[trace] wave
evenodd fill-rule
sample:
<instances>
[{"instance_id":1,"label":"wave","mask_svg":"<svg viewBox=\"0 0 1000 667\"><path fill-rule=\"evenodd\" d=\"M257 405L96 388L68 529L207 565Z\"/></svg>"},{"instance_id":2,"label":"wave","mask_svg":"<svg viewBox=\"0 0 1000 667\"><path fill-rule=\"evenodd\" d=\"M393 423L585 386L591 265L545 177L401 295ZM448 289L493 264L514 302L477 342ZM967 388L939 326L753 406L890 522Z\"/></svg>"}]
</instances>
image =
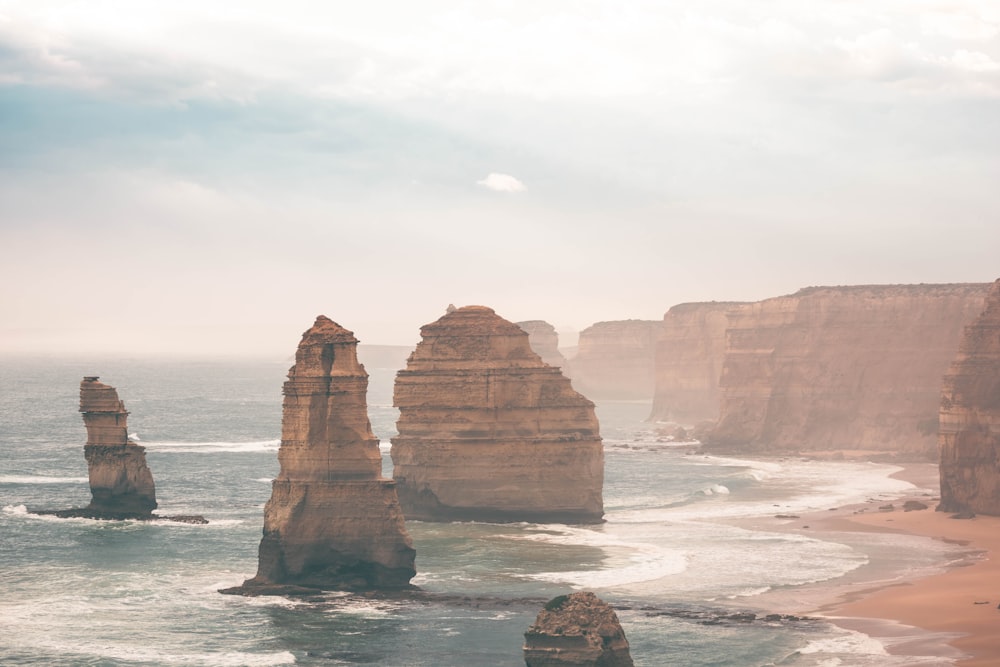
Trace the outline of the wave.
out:
<instances>
[{"instance_id":1,"label":"wave","mask_svg":"<svg viewBox=\"0 0 1000 667\"><path fill-rule=\"evenodd\" d=\"M223 452L244 453L277 451L280 445L280 439L270 440L242 442L147 442L143 444L150 452L177 453L218 453Z\"/></svg>"},{"instance_id":2,"label":"wave","mask_svg":"<svg viewBox=\"0 0 1000 667\"><path fill-rule=\"evenodd\" d=\"M27 475L0 475L0 484L21 484L25 485L36 484L73 484L86 483L90 480L86 477L61 477L49 476Z\"/></svg>"},{"instance_id":3,"label":"wave","mask_svg":"<svg viewBox=\"0 0 1000 667\"><path fill-rule=\"evenodd\" d=\"M628 554L610 557L611 566L595 570L544 572L521 576L526 579L564 583L578 589L587 588L614 588L658 579L683 572L687 569L687 560L682 552L669 548L664 548L649 544L621 540L605 533L581 528L573 528L562 525L539 525L538 529L547 531L528 535L509 535L506 539L537 541L551 543L593 546Z\"/></svg>"}]
</instances>

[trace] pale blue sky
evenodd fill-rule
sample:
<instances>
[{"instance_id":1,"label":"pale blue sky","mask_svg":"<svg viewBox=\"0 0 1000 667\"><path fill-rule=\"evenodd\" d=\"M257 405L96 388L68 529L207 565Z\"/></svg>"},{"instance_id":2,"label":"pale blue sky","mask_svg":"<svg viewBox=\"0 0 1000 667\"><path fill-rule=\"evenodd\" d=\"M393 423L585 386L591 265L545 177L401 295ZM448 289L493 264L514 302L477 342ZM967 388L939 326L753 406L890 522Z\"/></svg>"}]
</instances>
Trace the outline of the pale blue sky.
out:
<instances>
[{"instance_id":1,"label":"pale blue sky","mask_svg":"<svg viewBox=\"0 0 1000 667\"><path fill-rule=\"evenodd\" d=\"M819 284L992 281L1000 272L1000 4L978 0L870 0L666 3L629 0L522 2L215 2L0 0L0 351L287 355L316 314L324 313L357 333L363 342L411 344L448 304L488 304L510 320L543 319L568 330L611 319L658 319L672 304L701 300L756 300Z\"/></svg>"}]
</instances>

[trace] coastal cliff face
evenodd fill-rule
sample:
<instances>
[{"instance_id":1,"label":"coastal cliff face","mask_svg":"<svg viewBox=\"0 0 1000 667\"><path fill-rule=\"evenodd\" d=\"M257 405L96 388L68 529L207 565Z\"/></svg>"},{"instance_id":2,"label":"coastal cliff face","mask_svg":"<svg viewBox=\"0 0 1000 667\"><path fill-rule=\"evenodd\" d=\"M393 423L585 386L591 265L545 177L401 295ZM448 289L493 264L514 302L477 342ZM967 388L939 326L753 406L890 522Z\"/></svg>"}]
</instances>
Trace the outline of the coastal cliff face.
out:
<instances>
[{"instance_id":1,"label":"coastal cliff face","mask_svg":"<svg viewBox=\"0 0 1000 667\"><path fill-rule=\"evenodd\" d=\"M99 518L148 518L156 507L154 479L146 463L145 448L129 440L127 433L127 412L114 387L100 382L97 376L87 376L80 384L80 408L87 433L87 442L84 448L93 500L83 512L88 516Z\"/></svg>"},{"instance_id":2,"label":"coastal cliff face","mask_svg":"<svg viewBox=\"0 0 1000 667\"><path fill-rule=\"evenodd\" d=\"M595 399L624 400L638 400L651 398L654 391L654 372L656 344L661 323L657 321L635 320L599 322L580 332L576 356L569 360L569 374L573 379L573 385L584 394Z\"/></svg>"},{"instance_id":3,"label":"coastal cliff face","mask_svg":"<svg viewBox=\"0 0 1000 667\"><path fill-rule=\"evenodd\" d=\"M995 516L1000 515L1000 279L993 284L982 314L965 329L960 348L943 381L940 409L940 474L941 496L940 511L957 512L968 511Z\"/></svg>"},{"instance_id":4,"label":"coastal cliff face","mask_svg":"<svg viewBox=\"0 0 1000 667\"><path fill-rule=\"evenodd\" d=\"M426 520L534 521L578 523L599 522L603 515L603 449L593 403L575 391L559 369L544 363L530 346L526 332L485 306L468 306L453 311L420 329L422 338L395 383L394 403L399 409L398 436L392 439L391 454L401 502L407 517Z\"/></svg>"},{"instance_id":5,"label":"coastal cliff face","mask_svg":"<svg viewBox=\"0 0 1000 667\"><path fill-rule=\"evenodd\" d=\"M941 379L955 353L965 325L981 313L988 284L953 284L949 285L902 285L805 288L794 294L758 302L730 313L726 352L720 383L720 417L715 427L702 440L711 447L740 451L830 451L883 452L917 458L936 458L938 409Z\"/></svg>"},{"instance_id":6,"label":"coastal cliff face","mask_svg":"<svg viewBox=\"0 0 1000 667\"><path fill-rule=\"evenodd\" d=\"M280 586L346 590L405 588L414 574L415 552L405 526L393 481L381 478L381 456L368 419L366 397L368 374L357 360L355 335L322 315L303 336L284 387L282 439L278 454L281 469L273 484L272 495L265 508L263 535L260 545L258 574L235 593Z\"/></svg>"},{"instance_id":7,"label":"coastal cliff face","mask_svg":"<svg viewBox=\"0 0 1000 667\"><path fill-rule=\"evenodd\" d=\"M528 333L530 346L541 358L543 362L558 368L565 368L566 360L558 348L559 338L554 326L542 320L527 321L517 322L518 326Z\"/></svg>"},{"instance_id":8,"label":"coastal cliff face","mask_svg":"<svg viewBox=\"0 0 1000 667\"><path fill-rule=\"evenodd\" d=\"M560 596L547 603L525 635L524 656L526 667L633 667L629 645L614 609L590 592L579 592L566 596Z\"/></svg>"},{"instance_id":9,"label":"coastal cliff face","mask_svg":"<svg viewBox=\"0 0 1000 667\"><path fill-rule=\"evenodd\" d=\"M720 397L719 384L726 352L726 333L729 313L751 305L735 302L704 302L681 304L671 307L664 316L656 346L655 391L650 419L656 421L672 421L691 424L707 420L718 420Z\"/></svg>"}]
</instances>

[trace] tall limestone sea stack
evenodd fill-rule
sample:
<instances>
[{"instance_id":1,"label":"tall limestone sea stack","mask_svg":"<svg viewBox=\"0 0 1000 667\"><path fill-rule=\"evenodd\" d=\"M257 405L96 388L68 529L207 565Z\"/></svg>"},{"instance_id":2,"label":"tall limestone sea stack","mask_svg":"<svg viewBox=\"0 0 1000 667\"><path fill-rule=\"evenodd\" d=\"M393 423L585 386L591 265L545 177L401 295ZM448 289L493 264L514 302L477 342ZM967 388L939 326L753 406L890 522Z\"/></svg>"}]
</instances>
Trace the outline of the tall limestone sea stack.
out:
<instances>
[{"instance_id":1,"label":"tall limestone sea stack","mask_svg":"<svg viewBox=\"0 0 1000 667\"><path fill-rule=\"evenodd\" d=\"M589 397L612 400L644 400L653 397L655 380L655 352L661 321L633 320L598 322L580 332L576 355L569 360L568 369L575 387Z\"/></svg>"},{"instance_id":2,"label":"tall limestone sea stack","mask_svg":"<svg viewBox=\"0 0 1000 667\"><path fill-rule=\"evenodd\" d=\"M394 403L401 411L391 452L401 502L407 518L427 520L534 521L546 522L591 523L603 520L603 449L593 402L575 391L559 369L545 364L530 347L527 332L483 306L465 306L421 328L422 339L395 380Z\"/></svg>"},{"instance_id":3,"label":"tall limestone sea stack","mask_svg":"<svg viewBox=\"0 0 1000 667\"><path fill-rule=\"evenodd\" d=\"M407 588L414 574L415 551L404 524L394 482L381 478L381 459L377 440L371 431L366 402L368 375L357 359L357 338L349 331L322 315L302 337L284 389L282 440L279 450L280 473L273 482L271 498L266 505L257 576L236 588L222 592L243 594L291 592L294 588L352 590Z\"/></svg>"},{"instance_id":4,"label":"tall limestone sea stack","mask_svg":"<svg viewBox=\"0 0 1000 667\"><path fill-rule=\"evenodd\" d=\"M128 439L127 412L114 387L100 382L98 376L87 376L80 384L80 407L87 433L87 442L84 449L93 501L84 510L67 510L95 518L121 519L130 518L152 518L152 512L157 506L154 480L146 462L145 448Z\"/></svg>"},{"instance_id":5,"label":"tall limestone sea stack","mask_svg":"<svg viewBox=\"0 0 1000 667\"><path fill-rule=\"evenodd\" d=\"M941 500L938 510L950 512L970 512L1000 516L1000 279L993 284L981 316L966 328L958 353L943 381L940 412L940 476Z\"/></svg>"}]
</instances>

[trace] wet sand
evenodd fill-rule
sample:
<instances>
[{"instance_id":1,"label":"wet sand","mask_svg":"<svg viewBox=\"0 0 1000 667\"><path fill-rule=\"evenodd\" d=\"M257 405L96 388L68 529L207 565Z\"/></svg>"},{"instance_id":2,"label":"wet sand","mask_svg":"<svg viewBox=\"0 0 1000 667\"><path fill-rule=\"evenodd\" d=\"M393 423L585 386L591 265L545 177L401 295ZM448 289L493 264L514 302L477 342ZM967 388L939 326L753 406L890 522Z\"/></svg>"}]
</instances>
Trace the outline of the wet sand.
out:
<instances>
[{"instance_id":1,"label":"wet sand","mask_svg":"<svg viewBox=\"0 0 1000 667\"><path fill-rule=\"evenodd\" d=\"M929 505L929 509L904 512L901 507L907 496L894 502L894 511L880 511L874 507L814 516L813 527L819 531L866 531L895 532L948 541L968 548L967 557L943 571L914 579L842 594L840 600L817 609L822 615L839 626L884 640L890 653L902 655L936 655L957 661L963 667L1000 666L1000 517L977 516L971 519L952 519L949 514L933 511L937 501L916 493L912 498ZM934 488L935 480L927 477L937 472L935 466L909 466L895 475L922 488ZM913 633L911 627L942 634Z\"/></svg>"}]
</instances>

